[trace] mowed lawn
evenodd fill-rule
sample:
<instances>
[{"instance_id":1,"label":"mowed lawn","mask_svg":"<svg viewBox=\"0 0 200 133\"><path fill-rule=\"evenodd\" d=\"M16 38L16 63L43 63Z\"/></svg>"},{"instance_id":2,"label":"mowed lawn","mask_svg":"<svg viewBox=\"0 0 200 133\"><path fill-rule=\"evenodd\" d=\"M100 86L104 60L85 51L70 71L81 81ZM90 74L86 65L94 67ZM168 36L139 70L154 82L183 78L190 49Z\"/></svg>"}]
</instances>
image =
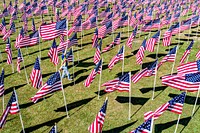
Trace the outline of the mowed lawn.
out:
<instances>
[{"instance_id":1,"label":"mowed lawn","mask_svg":"<svg viewBox=\"0 0 200 133\"><path fill-rule=\"evenodd\" d=\"M24 59L24 67L21 61L21 73L16 72L17 50L14 46L15 40L23 24L20 20L15 20L16 28L16 32L11 37L11 41L13 56L13 61L15 72L12 74L12 66L6 63L7 55L5 51L6 42L0 39L0 62L1 66L5 71L5 83L4 110L14 88L16 89L21 114L26 132L36 132L34 133L48 132L56 122L59 132L72 133L88 133L88 127L94 120L96 115L103 104L104 100L108 97L108 103L105 121L103 128L103 132L112 133L116 133L121 132L126 133L136 128L144 122L144 113L155 110L160 106L168 101L175 96L181 93L181 91L162 85L160 77L171 73L173 63L164 63L157 73L155 93L155 99L151 100L154 81L154 76L144 78L136 84L131 83L131 120L128 120L128 104L129 94L126 92L121 92L104 93L104 89L102 86L99 100L97 94L99 83L99 76L98 74L89 88L84 87L83 83L95 66L93 60L95 49L93 48L91 39L93 35L94 29L88 30L84 30L82 33L83 37L81 37L81 32L78 32L78 39L79 45L73 47L75 60L74 67L72 63L69 63L69 70L71 75L73 75L73 68L74 70L75 82L64 79L62 81L66 98L66 100L70 118L67 118L65 110L62 91L55 92L34 104L30 99L38 90L32 87L29 80L29 84L26 84L25 69L29 78L31 72L35 62L36 57L40 56L41 51L41 66L43 81L44 84L51 75L56 72L56 68L50 61L48 53L53 41L43 41L39 44L34 46L21 49ZM103 40L102 48L111 43L118 33L121 32L121 42L120 46L115 46L112 50L101 55L103 59L103 67L101 84L122 75L122 61L116 64L110 72L108 68L108 64L112 57L116 55L121 46L125 45L127 40L133 29L132 27L129 27L129 32L127 27L123 27L118 29L112 34L107 35ZM190 29L192 30L187 30L179 35L173 36L172 41L172 45L169 47L162 46L162 39L160 43L158 55L159 62L168 52L172 48L176 45L179 45L174 70L174 72L177 72L177 67L184 52L192 38L195 42L190 55L189 54L188 62L197 60L195 56L200 47L198 39L199 34L195 32L200 30L197 26ZM191 133L200 131L199 122L200 115L199 107L200 101L197 102L197 110L191 119L191 115L196 96L196 93L192 93L188 92L179 124L177 132ZM150 33L146 32L138 33L133 43L133 48L132 50L125 46L125 51L124 72L131 72L132 75L140 71L141 67L136 62L136 53L145 37L150 37L156 33L156 30ZM166 133L172 133L175 129L178 115L167 111L155 121L153 130L157 133L161 132ZM19 115L11 115L9 114L5 125L1 132L4 133L16 133L22 131ZM156 55L156 51L158 46L157 44L153 53L145 51L145 59L144 57L142 68L147 67L151 62L155 61ZM36 26L37 29L41 24L41 16L34 17ZM3 114L2 100L2 96L0 99L0 114ZM50 22L51 16L44 15L45 22ZM29 35L31 32L31 19L29 19L28 23ZM161 31L161 36L167 30L167 27L163 27ZM7 30L10 27L8 26L10 17L6 17ZM57 68L58 70L60 67L61 59ZM55 40L59 45L59 38ZM21 18L22 13L17 16ZM72 21L70 21L70 27L71 27ZM186 19L187 17L181 18Z\"/></svg>"}]
</instances>

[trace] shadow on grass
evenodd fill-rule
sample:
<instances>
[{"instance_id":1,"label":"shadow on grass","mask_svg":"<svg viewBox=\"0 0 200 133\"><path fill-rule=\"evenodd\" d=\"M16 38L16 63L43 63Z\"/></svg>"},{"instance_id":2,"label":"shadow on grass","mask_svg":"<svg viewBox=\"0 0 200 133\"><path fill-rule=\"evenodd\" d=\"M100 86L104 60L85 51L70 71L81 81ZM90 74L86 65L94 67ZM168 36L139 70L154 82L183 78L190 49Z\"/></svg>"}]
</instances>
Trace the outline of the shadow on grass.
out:
<instances>
[{"instance_id":1,"label":"shadow on grass","mask_svg":"<svg viewBox=\"0 0 200 133\"><path fill-rule=\"evenodd\" d=\"M83 42L82 47L86 46L90 44L92 44L92 42L86 42L88 43L84 43Z\"/></svg>"},{"instance_id":2,"label":"shadow on grass","mask_svg":"<svg viewBox=\"0 0 200 133\"><path fill-rule=\"evenodd\" d=\"M129 55L125 56L125 58L129 58L133 56L134 55Z\"/></svg>"},{"instance_id":3,"label":"shadow on grass","mask_svg":"<svg viewBox=\"0 0 200 133\"><path fill-rule=\"evenodd\" d=\"M86 78L89 76L87 75L83 76L82 76L78 78L75 82L75 85L78 84L83 81L87 79ZM73 86L74 84L74 82L69 83L64 85L63 86L64 89L68 87L69 86Z\"/></svg>"},{"instance_id":4,"label":"shadow on grass","mask_svg":"<svg viewBox=\"0 0 200 133\"><path fill-rule=\"evenodd\" d=\"M84 36L90 35L94 33L92 32L85 34Z\"/></svg>"},{"instance_id":5,"label":"shadow on grass","mask_svg":"<svg viewBox=\"0 0 200 133\"><path fill-rule=\"evenodd\" d=\"M55 73L56 72L49 72L51 73L44 74L43 73L42 78L44 78Z\"/></svg>"},{"instance_id":6,"label":"shadow on grass","mask_svg":"<svg viewBox=\"0 0 200 133\"><path fill-rule=\"evenodd\" d=\"M158 133L162 133L162 131L169 128L174 125L176 125L177 121L178 120L173 120L175 121L171 121L166 123L160 124L156 124L155 127L155 132ZM188 124L191 119L191 117L188 117L180 119L179 124L183 125L184 127L181 131L181 133Z\"/></svg>"},{"instance_id":7,"label":"shadow on grass","mask_svg":"<svg viewBox=\"0 0 200 133\"><path fill-rule=\"evenodd\" d=\"M140 90L142 94L144 94L149 92L153 90L153 88L151 87L147 87L149 88L141 88ZM163 91L168 87L166 86L157 86L159 87L155 87L155 91L161 91L162 90Z\"/></svg>"},{"instance_id":8,"label":"shadow on grass","mask_svg":"<svg viewBox=\"0 0 200 133\"><path fill-rule=\"evenodd\" d=\"M147 67L153 63L154 62L156 61L150 61L152 62L147 62L142 64L142 69L146 68Z\"/></svg>"},{"instance_id":9,"label":"shadow on grass","mask_svg":"<svg viewBox=\"0 0 200 133\"><path fill-rule=\"evenodd\" d=\"M137 53L139 49L135 50L131 52L133 55L137 55L135 54Z\"/></svg>"},{"instance_id":10,"label":"shadow on grass","mask_svg":"<svg viewBox=\"0 0 200 133\"><path fill-rule=\"evenodd\" d=\"M131 70L131 75L132 75L136 74L139 70L140 69L132 71ZM122 72L120 72L116 74L117 76L115 77L118 77L122 75ZM123 73L128 73L130 71L126 71Z\"/></svg>"},{"instance_id":11,"label":"shadow on grass","mask_svg":"<svg viewBox=\"0 0 200 133\"><path fill-rule=\"evenodd\" d=\"M156 59L156 54L149 54L151 55L147 55L146 57L150 57L151 58ZM165 56L167 54L157 54L158 59L159 58Z\"/></svg>"},{"instance_id":12,"label":"shadow on grass","mask_svg":"<svg viewBox=\"0 0 200 133\"><path fill-rule=\"evenodd\" d=\"M74 73L75 76L79 76L77 75L82 74L90 70L85 69L82 69L77 71ZM73 75L73 73L71 74Z\"/></svg>"},{"instance_id":13,"label":"shadow on grass","mask_svg":"<svg viewBox=\"0 0 200 133\"><path fill-rule=\"evenodd\" d=\"M132 105L144 105L150 98L136 97L131 97L131 101ZM129 103L129 97L122 96L118 96L116 97L118 98L114 99L120 103Z\"/></svg>"},{"instance_id":14,"label":"shadow on grass","mask_svg":"<svg viewBox=\"0 0 200 133\"><path fill-rule=\"evenodd\" d=\"M102 96L106 94L108 92L103 91L105 90L100 90L99 95ZM98 95L98 91L97 91L94 93Z\"/></svg>"},{"instance_id":15,"label":"shadow on grass","mask_svg":"<svg viewBox=\"0 0 200 133\"><path fill-rule=\"evenodd\" d=\"M27 84L20 84L22 85L13 86L7 89L5 89L4 95L5 95L13 91L13 88L15 88L15 90L16 90L26 85Z\"/></svg>"},{"instance_id":16,"label":"shadow on grass","mask_svg":"<svg viewBox=\"0 0 200 133\"><path fill-rule=\"evenodd\" d=\"M80 106L85 105L95 98L96 97L91 97L93 98L88 98L81 100L68 104L67 103L67 107L68 111L69 111ZM58 112L66 112L65 106L61 106L63 107L58 108L55 110L53 111Z\"/></svg>"},{"instance_id":17,"label":"shadow on grass","mask_svg":"<svg viewBox=\"0 0 200 133\"><path fill-rule=\"evenodd\" d=\"M86 68L84 67L94 66L95 68L95 66L94 62L78 62L80 63L76 66L79 67L83 67Z\"/></svg>"},{"instance_id":18,"label":"shadow on grass","mask_svg":"<svg viewBox=\"0 0 200 133\"><path fill-rule=\"evenodd\" d=\"M104 131L101 132L103 133L119 133L123 131L125 129L133 125L138 121L136 119L136 121L126 124L122 126L116 127L115 128Z\"/></svg>"},{"instance_id":19,"label":"shadow on grass","mask_svg":"<svg viewBox=\"0 0 200 133\"><path fill-rule=\"evenodd\" d=\"M43 101L51 97L53 94L50 95L45 97L38 100L37 103L30 102L23 104L21 104L19 105L20 109L23 108L27 108L33 105Z\"/></svg>"},{"instance_id":20,"label":"shadow on grass","mask_svg":"<svg viewBox=\"0 0 200 133\"><path fill-rule=\"evenodd\" d=\"M182 38L178 39L180 38L174 38L177 40L184 41L184 42L188 41L192 41L194 39L188 39L190 40Z\"/></svg>"},{"instance_id":21,"label":"shadow on grass","mask_svg":"<svg viewBox=\"0 0 200 133\"><path fill-rule=\"evenodd\" d=\"M62 119L66 117L66 116L67 115L63 116L57 118L43 123L33 126L26 128L25 127L25 132L32 132L44 126L49 126L50 127L56 123L57 123L62 120ZM23 133L23 131L20 132Z\"/></svg>"}]
</instances>

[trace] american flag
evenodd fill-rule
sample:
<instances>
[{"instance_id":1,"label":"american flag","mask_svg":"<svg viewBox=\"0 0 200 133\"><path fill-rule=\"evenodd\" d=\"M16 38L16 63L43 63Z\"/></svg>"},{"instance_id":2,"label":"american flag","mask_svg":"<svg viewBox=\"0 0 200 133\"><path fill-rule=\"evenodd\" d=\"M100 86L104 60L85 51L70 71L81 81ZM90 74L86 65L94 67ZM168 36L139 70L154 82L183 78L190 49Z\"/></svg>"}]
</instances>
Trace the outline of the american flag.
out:
<instances>
[{"instance_id":1,"label":"american flag","mask_svg":"<svg viewBox=\"0 0 200 133\"><path fill-rule=\"evenodd\" d=\"M5 17L4 19L3 17L2 22L0 25L1 35L7 34L6 33L6 26Z\"/></svg>"},{"instance_id":2,"label":"american flag","mask_svg":"<svg viewBox=\"0 0 200 133\"><path fill-rule=\"evenodd\" d=\"M32 71L30 75L30 79L33 87L37 88L37 89L41 87L42 87L42 74L40 68L39 58L36 58L36 63L35 61L34 68L33 67Z\"/></svg>"},{"instance_id":3,"label":"american flag","mask_svg":"<svg viewBox=\"0 0 200 133\"><path fill-rule=\"evenodd\" d=\"M169 46L171 42L172 34L172 27L173 29L172 25L164 34L163 37L164 35L163 40L163 46Z\"/></svg>"},{"instance_id":4,"label":"american flag","mask_svg":"<svg viewBox=\"0 0 200 133\"><path fill-rule=\"evenodd\" d=\"M97 27L96 21L97 23L97 17L96 16L91 18L90 19L83 23L82 24L82 30L87 29L85 30L91 29Z\"/></svg>"},{"instance_id":5,"label":"american flag","mask_svg":"<svg viewBox=\"0 0 200 133\"><path fill-rule=\"evenodd\" d=\"M6 119L8 115L8 113L13 114L15 114L19 112L20 111L19 108L17 97L16 93L14 90L6 107L6 108L3 113L0 119L0 129L2 129L6 122Z\"/></svg>"},{"instance_id":6,"label":"american flag","mask_svg":"<svg viewBox=\"0 0 200 133\"><path fill-rule=\"evenodd\" d=\"M142 44L139 49L137 53L136 54L136 60L137 64L140 64L141 66L142 62L142 61L144 57L144 52L146 49L146 39L145 38L143 42L142 43Z\"/></svg>"},{"instance_id":7,"label":"american flag","mask_svg":"<svg viewBox=\"0 0 200 133\"><path fill-rule=\"evenodd\" d=\"M177 70L179 74L194 73L199 72L200 70L200 60L198 60L196 61L183 64L181 64L181 65L177 67Z\"/></svg>"},{"instance_id":8,"label":"american flag","mask_svg":"<svg viewBox=\"0 0 200 133\"><path fill-rule=\"evenodd\" d=\"M57 133L57 127L58 126L54 125L49 132L50 133Z\"/></svg>"},{"instance_id":9,"label":"american flag","mask_svg":"<svg viewBox=\"0 0 200 133\"><path fill-rule=\"evenodd\" d=\"M161 29L161 25L160 18L153 20L152 21L152 27L150 28L154 29L152 28Z\"/></svg>"},{"instance_id":10,"label":"american flag","mask_svg":"<svg viewBox=\"0 0 200 133\"><path fill-rule=\"evenodd\" d=\"M24 30L22 26L22 29L21 29L19 34L16 39L15 46L15 48L19 48L19 44L21 41L23 37L24 39Z\"/></svg>"},{"instance_id":11,"label":"american flag","mask_svg":"<svg viewBox=\"0 0 200 133\"><path fill-rule=\"evenodd\" d=\"M108 65L108 67L111 71L112 68L118 61L123 60L124 60L124 46L122 46L118 53L113 57Z\"/></svg>"},{"instance_id":12,"label":"american flag","mask_svg":"<svg viewBox=\"0 0 200 133\"><path fill-rule=\"evenodd\" d=\"M154 48L155 44L159 41L160 35L160 31L157 32L157 33L153 35L150 39L146 41L146 50L151 51L149 52L154 52Z\"/></svg>"},{"instance_id":13,"label":"american flag","mask_svg":"<svg viewBox=\"0 0 200 133\"><path fill-rule=\"evenodd\" d=\"M145 18L145 21L149 21L152 20L153 16L153 9L151 9L148 13Z\"/></svg>"},{"instance_id":14,"label":"american flag","mask_svg":"<svg viewBox=\"0 0 200 133\"><path fill-rule=\"evenodd\" d=\"M7 17L9 14L8 10L6 9L8 8L4 8L3 12L2 12L4 17Z\"/></svg>"},{"instance_id":15,"label":"american flag","mask_svg":"<svg viewBox=\"0 0 200 133\"><path fill-rule=\"evenodd\" d=\"M142 31L146 32L151 30L152 28L152 20L147 23L142 27L141 26L141 31Z\"/></svg>"},{"instance_id":16,"label":"american flag","mask_svg":"<svg viewBox=\"0 0 200 133\"><path fill-rule=\"evenodd\" d=\"M175 97L171 100L169 101L169 105L167 109L168 110L177 114L182 114L182 111L185 99L186 95L186 92L182 92L181 94Z\"/></svg>"},{"instance_id":17,"label":"american flag","mask_svg":"<svg viewBox=\"0 0 200 133\"><path fill-rule=\"evenodd\" d=\"M92 38L92 47L95 48L96 48L96 47L98 44L98 28L96 28L94 34Z\"/></svg>"},{"instance_id":18,"label":"american flag","mask_svg":"<svg viewBox=\"0 0 200 133\"><path fill-rule=\"evenodd\" d=\"M46 5L43 5L40 10L40 14L48 14L48 9Z\"/></svg>"},{"instance_id":19,"label":"american flag","mask_svg":"<svg viewBox=\"0 0 200 133\"><path fill-rule=\"evenodd\" d=\"M55 19L57 23L60 19L59 16L59 11L58 8L55 14Z\"/></svg>"},{"instance_id":20,"label":"american flag","mask_svg":"<svg viewBox=\"0 0 200 133\"><path fill-rule=\"evenodd\" d=\"M192 40L190 44L187 48L180 60L180 64L183 64L186 58L190 53L194 43L194 40Z\"/></svg>"},{"instance_id":21,"label":"american flag","mask_svg":"<svg viewBox=\"0 0 200 133\"><path fill-rule=\"evenodd\" d=\"M133 82L133 83L137 83L140 79L144 77L148 77L154 75L155 75L156 65L158 64L158 60L157 60L153 62L147 67L141 71L139 73L132 76L131 79Z\"/></svg>"},{"instance_id":22,"label":"american flag","mask_svg":"<svg viewBox=\"0 0 200 133\"><path fill-rule=\"evenodd\" d=\"M148 119L148 120L144 122L144 123L134 130L129 133L151 133L152 131L151 132L151 127L152 119Z\"/></svg>"},{"instance_id":23,"label":"american flag","mask_svg":"<svg viewBox=\"0 0 200 133\"><path fill-rule=\"evenodd\" d=\"M85 87L89 87L91 83L92 83L95 78L96 74L101 72L102 66L102 60L100 60L96 65L95 67L89 75L85 81L84 84Z\"/></svg>"},{"instance_id":24,"label":"american flag","mask_svg":"<svg viewBox=\"0 0 200 133\"><path fill-rule=\"evenodd\" d=\"M109 14L111 10L110 7L107 7L105 11L101 12L99 15L100 18L104 18L102 17L107 16L108 12Z\"/></svg>"},{"instance_id":25,"label":"american flag","mask_svg":"<svg viewBox=\"0 0 200 133\"><path fill-rule=\"evenodd\" d=\"M196 55L196 58L199 59L200 57L200 50L199 50Z\"/></svg>"},{"instance_id":26,"label":"american flag","mask_svg":"<svg viewBox=\"0 0 200 133\"><path fill-rule=\"evenodd\" d=\"M94 57L94 63L96 64L100 61L101 55L101 49L102 43L102 39L101 39L98 46L96 47L96 51Z\"/></svg>"},{"instance_id":27,"label":"american flag","mask_svg":"<svg viewBox=\"0 0 200 133\"><path fill-rule=\"evenodd\" d=\"M23 60L22 53L21 55L21 51L18 47L18 51L17 64L17 70L20 74L20 62L24 61Z\"/></svg>"},{"instance_id":28,"label":"american flag","mask_svg":"<svg viewBox=\"0 0 200 133\"><path fill-rule=\"evenodd\" d=\"M108 101L107 97L103 105L97 115L94 121L88 128L89 132L92 133L101 133L102 131L103 126L106 114L107 105Z\"/></svg>"},{"instance_id":29,"label":"american flag","mask_svg":"<svg viewBox=\"0 0 200 133\"><path fill-rule=\"evenodd\" d=\"M0 76L0 97L3 96L5 90L4 85L4 69L3 69Z\"/></svg>"},{"instance_id":30,"label":"american flag","mask_svg":"<svg viewBox=\"0 0 200 133\"><path fill-rule=\"evenodd\" d=\"M25 33L29 32L28 31L28 21L27 17L24 21L24 23L23 28Z\"/></svg>"},{"instance_id":31,"label":"american flag","mask_svg":"<svg viewBox=\"0 0 200 133\"><path fill-rule=\"evenodd\" d=\"M57 72L52 75L51 76L47 81L35 95L35 96L31 98L31 101L35 103L41 98L44 96L45 96L59 90L62 90L62 84L60 76L60 72L59 71Z\"/></svg>"},{"instance_id":32,"label":"american flag","mask_svg":"<svg viewBox=\"0 0 200 133\"><path fill-rule=\"evenodd\" d=\"M112 89L114 90L112 91L117 90L120 92L124 92L122 91L129 92L130 90L130 73L125 73L125 74L119 77L119 81L116 85L115 83L115 87L114 85Z\"/></svg>"},{"instance_id":33,"label":"american flag","mask_svg":"<svg viewBox=\"0 0 200 133\"><path fill-rule=\"evenodd\" d=\"M35 27L34 18L32 18L32 25L31 29L34 33L36 29Z\"/></svg>"},{"instance_id":34,"label":"american flag","mask_svg":"<svg viewBox=\"0 0 200 133\"><path fill-rule=\"evenodd\" d=\"M18 43L18 47L22 48L23 47L32 46L38 43L39 43L39 33L40 32L36 31L27 36L24 36L23 39L22 37Z\"/></svg>"},{"instance_id":35,"label":"american flag","mask_svg":"<svg viewBox=\"0 0 200 133\"><path fill-rule=\"evenodd\" d=\"M182 22L182 24L180 26L180 32L185 31L183 30L188 30L190 28L192 21L192 19L188 19L188 20Z\"/></svg>"},{"instance_id":36,"label":"american flag","mask_svg":"<svg viewBox=\"0 0 200 133\"><path fill-rule=\"evenodd\" d=\"M159 68L164 62L174 62L176 57L176 53L177 47L176 45L172 50L170 50L168 54L162 59L158 65Z\"/></svg>"},{"instance_id":37,"label":"american flag","mask_svg":"<svg viewBox=\"0 0 200 133\"><path fill-rule=\"evenodd\" d=\"M67 51L66 58L68 62L73 62L74 60L74 58L72 48L68 51L70 52L68 52Z\"/></svg>"},{"instance_id":38,"label":"american flag","mask_svg":"<svg viewBox=\"0 0 200 133\"><path fill-rule=\"evenodd\" d=\"M113 20L113 12L112 12L104 18L100 23L102 25L104 25L108 22Z\"/></svg>"},{"instance_id":39,"label":"american flag","mask_svg":"<svg viewBox=\"0 0 200 133\"><path fill-rule=\"evenodd\" d=\"M163 26L169 24L170 24L171 19L171 15L169 16L163 20L161 22L162 27Z\"/></svg>"},{"instance_id":40,"label":"american flag","mask_svg":"<svg viewBox=\"0 0 200 133\"><path fill-rule=\"evenodd\" d=\"M111 92L115 91L114 85L115 87L117 85L119 81L119 76L118 78L111 80L101 85L101 86L105 86L107 88L103 91L107 92Z\"/></svg>"},{"instance_id":41,"label":"american flag","mask_svg":"<svg viewBox=\"0 0 200 133\"><path fill-rule=\"evenodd\" d=\"M51 40L61 35L61 34L66 36L67 34L67 29L66 31L67 25L67 20L65 19L62 20L55 23L41 25L40 28L40 35L43 40Z\"/></svg>"},{"instance_id":42,"label":"american flag","mask_svg":"<svg viewBox=\"0 0 200 133\"><path fill-rule=\"evenodd\" d=\"M78 19L73 26L73 27L70 28L67 35L69 36L74 32L78 32L82 31L82 19Z\"/></svg>"},{"instance_id":43,"label":"american flag","mask_svg":"<svg viewBox=\"0 0 200 133\"><path fill-rule=\"evenodd\" d=\"M180 16L180 12L178 12L178 13L173 15L171 21L172 22L174 22L178 20Z\"/></svg>"},{"instance_id":44,"label":"american flag","mask_svg":"<svg viewBox=\"0 0 200 133\"><path fill-rule=\"evenodd\" d=\"M65 42L59 44L58 49L57 47L58 53L59 53L66 49L66 47L69 48L74 45L78 45L77 34L78 33L74 33L70 39Z\"/></svg>"},{"instance_id":45,"label":"american flag","mask_svg":"<svg viewBox=\"0 0 200 133\"><path fill-rule=\"evenodd\" d=\"M200 73L189 73L191 74L180 75L182 74L175 75L163 76L162 79L162 84L165 85L169 86L176 89L190 92L194 92L198 91L200 82Z\"/></svg>"},{"instance_id":46,"label":"american flag","mask_svg":"<svg viewBox=\"0 0 200 133\"><path fill-rule=\"evenodd\" d=\"M7 41L8 40L6 44L6 46L5 50L7 54L7 64L12 64L12 52L10 43L10 39L8 37Z\"/></svg>"},{"instance_id":47,"label":"american flag","mask_svg":"<svg viewBox=\"0 0 200 133\"><path fill-rule=\"evenodd\" d=\"M49 51L48 53L48 57L49 56L51 61L54 65L58 65L59 61L58 53L55 39L54 38L52 45L52 46Z\"/></svg>"},{"instance_id":48,"label":"american flag","mask_svg":"<svg viewBox=\"0 0 200 133\"><path fill-rule=\"evenodd\" d=\"M16 31L14 22L12 22L12 23L9 30L7 32L3 37L3 40L6 41L9 36L10 38L10 35Z\"/></svg>"},{"instance_id":49,"label":"american flag","mask_svg":"<svg viewBox=\"0 0 200 133\"><path fill-rule=\"evenodd\" d=\"M181 31L180 26L180 22L178 22L174 25L172 25L172 33L171 31L172 35L174 35L180 33L180 29Z\"/></svg>"},{"instance_id":50,"label":"american flag","mask_svg":"<svg viewBox=\"0 0 200 133\"><path fill-rule=\"evenodd\" d=\"M132 49L132 44L133 40L136 36L137 32L137 26L135 26L135 28L130 36L127 41L126 45L131 49Z\"/></svg>"},{"instance_id":51,"label":"american flag","mask_svg":"<svg viewBox=\"0 0 200 133\"><path fill-rule=\"evenodd\" d=\"M103 38L105 36L107 36L105 35L112 32L112 21L109 22L106 23L106 24L99 28L98 33L98 38Z\"/></svg>"}]
</instances>

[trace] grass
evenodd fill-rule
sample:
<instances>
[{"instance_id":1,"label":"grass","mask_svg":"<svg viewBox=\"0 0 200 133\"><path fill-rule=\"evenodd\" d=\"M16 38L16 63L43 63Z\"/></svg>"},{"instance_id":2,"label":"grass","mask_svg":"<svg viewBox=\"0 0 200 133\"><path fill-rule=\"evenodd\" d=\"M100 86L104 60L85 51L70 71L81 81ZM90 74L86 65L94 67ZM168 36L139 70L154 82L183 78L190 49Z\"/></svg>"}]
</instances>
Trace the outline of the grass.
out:
<instances>
[{"instance_id":1,"label":"grass","mask_svg":"<svg viewBox=\"0 0 200 133\"><path fill-rule=\"evenodd\" d=\"M22 116L26 132L48 132L53 125L57 122L58 131L67 133L88 132L87 129L89 125L93 122L106 97L108 97L108 104L105 122L103 128L103 132L115 133L120 132L129 132L142 124L144 120L143 116L145 112L152 110L153 111L176 95L181 93L180 91L169 87L162 86L161 80L159 78L164 75L170 74L172 66L172 63L164 63L158 71L156 84L155 99L151 100L154 77L144 78L136 84L132 84L131 90L132 88L131 120L128 120L128 93L124 92L123 93L115 92L104 94L103 93L98 101L96 92L98 91L99 76L98 74L89 88L84 87L83 83L91 71L94 67L93 58L95 50L91 48L91 39L93 35L94 29L86 31L84 31L85 36L82 39L82 50L81 45L80 33L78 33L79 39L79 47L74 47L75 63L75 84L67 79L63 79L64 90L70 118L66 117L62 92L56 92L37 103L33 104L30 99L38 91L29 84L26 84L25 72L21 62L21 74L17 73L16 68L16 63L17 51L14 47L15 39L19 32L22 23L15 22L18 28L16 33L11 36L11 42L13 53L15 73L12 74L11 66L6 64L7 55L4 51L6 43L0 40L0 48L2 56L1 66L5 71L5 107L11 95L13 88L15 88L17 93ZM178 132L199 132L199 126L198 128L200 114L198 109L197 111L192 119L190 118L196 95L196 93L187 93L183 111L177 133ZM136 64L136 57L132 53L136 53L144 38L149 34L142 32L139 38L138 34L134 41L132 51L126 46L125 53L125 60L124 71L127 72L131 71L133 75L141 69L142 67ZM118 63L114 66L112 71L108 70L107 66L112 57L118 52L119 48L118 45L109 52L102 54L104 64L102 75L102 83L115 78L121 75L121 71L122 61ZM165 133L173 132L175 128L178 115L170 112L166 111L158 120L154 121L154 131L157 133L161 132ZM56 67L50 62L47 53L53 41L42 41L40 45L41 47L41 66L43 77L43 82L46 82L49 77L56 71ZM27 73L30 75L32 69L36 58L39 54L39 45L21 49L23 54ZM1 131L2 133L15 132L19 132L22 130L18 113L15 115L9 115L6 123L4 127ZM183 53L189 44L187 41L188 37L184 35L187 33L191 34L194 31L198 31L198 27L182 32L180 38L181 45L179 46L174 72L176 72L176 68L179 64L180 59ZM189 37L189 39L194 39L195 43L190 55L188 61L194 61L196 52L199 50L199 42L197 37ZM114 32L114 36L116 36L118 32L122 32L122 38L120 47L126 43L128 37L127 28L120 28ZM175 46L165 47L160 44L159 51L159 61L168 53L168 49ZM144 64L154 61L156 52L151 53L146 51L145 53ZM112 41L112 35L107 35L107 37L103 39L103 48ZM39 27L41 23L40 17L35 17L36 27ZM173 37L172 43L174 44L179 42L179 38L177 35ZM45 16L44 19L50 23L50 17ZM71 63L69 70L72 75L73 69ZM162 31L162 35L168 29L164 28ZM29 19L29 30L32 22ZM1 104L0 113L1 115L3 112ZM7 17L5 22L9 23L9 18ZM129 35L133 29L130 27ZM156 32L151 32L150 36L151 36ZM0 102L2 105L2 99L1 97ZM79 65L78 62L78 54L79 56ZM57 38L57 45L59 41ZM156 51L157 45L154 50ZM197 105L200 104L199 100Z\"/></svg>"}]
</instances>

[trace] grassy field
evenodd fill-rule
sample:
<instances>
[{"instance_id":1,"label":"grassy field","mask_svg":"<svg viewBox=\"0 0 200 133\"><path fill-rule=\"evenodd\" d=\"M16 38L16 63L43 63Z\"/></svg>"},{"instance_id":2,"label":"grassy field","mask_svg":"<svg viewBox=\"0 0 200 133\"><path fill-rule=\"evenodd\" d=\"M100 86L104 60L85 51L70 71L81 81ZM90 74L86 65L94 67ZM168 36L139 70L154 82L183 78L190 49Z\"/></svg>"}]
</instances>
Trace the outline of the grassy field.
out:
<instances>
[{"instance_id":1,"label":"grassy field","mask_svg":"<svg viewBox=\"0 0 200 133\"><path fill-rule=\"evenodd\" d=\"M99 82L99 76L98 74L89 88L84 87L83 83L94 67L93 58L95 51L91 45L91 39L93 35L94 29L85 31L81 41L81 33L79 32L78 47L74 47L75 64L74 68L75 82L63 79L63 85L70 118L66 117L62 92L60 91L48 96L44 99L35 104L29 99L36 94L37 90L26 83L25 72L23 68L23 63L21 63L21 74L16 71L16 65L17 51L14 47L15 40L23 23L17 20L15 23L17 28L17 32L11 36L11 41L13 56L13 61L15 70L12 74L12 67L6 63L7 55L5 52L5 43L0 38L1 66L5 71L5 100L4 109L15 87L18 96L19 104L26 132L36 132L34 133L48 132L56 122L59 132L72 133L86 133L88 132L87 128L94 120L106 97L108 97L108 104L105 122L103 128L103 132L113 133L122 132L130 132L144 122L143 114L147 112L156 110L161 105L165 103L181 92L178 90L162 85L160 77L171 73L172 63L164 63L159 70L157 74L157 78L155 95L155 99L151 100L153 86L154 76L146 78L144 78L136 84L132 83L131 90L132 95L131 100L131 120L128 120L128 93L125 92L121 93L117 92L107 93L101 92L101 96L99 100L97 97L97 93ZM162 43L160 42L159 52L158 56L160 61L168 52L170 47L171 48L180 43L174 70L176 72L176 68L179 64L180 58L189 44L187 40L195 39L195 42L190 55L188 61L194 61L196 52L199 50L199 42L196 36L188 36L185 34L196 35L196 31L199 31L198 27L195 27L190 30L187 30L180 34L180 39L178 35L173 36L172 44L169 48L162 46ZM199 107L200 102L198 99L197 110L193 118L190 117L192 112L193 105L196 97L196 93L187 93L187 94L177 133L178 132L189 133L199 132L199 121L200 115L198 107ZM102 54L103 61L103 68L101 84L107 81L115 78L121 75L122 68L122 60L114 66L112 71L109 71L107 66L112 57L116 54L121 46L125 44L128 38L128 32L131 33L134 28L130 27L130 31L127 27L125 28L120 28L114 32L114 36L116 36L118 32L121 32L122 38L120 46L116 46L109 52ZM130 72L131 70L132 75L141 70L141 66L136 64L136 52L139 48L144 38L148 36L149 33L142 32L139 37L139 33L133 43L133 49L125 48L125 59L124 72ZM166 111L158 120L154 121L154 132L172 133L175 129L178 116L179 115ZM52 41L43 41L40 43L41 51L41 65L43 81L45 83L50 76L56 71L56 67L51 63L47 54L52 43ZM24 59L24 63L28 76L30 75L37 56L39 56L39 45L21 49ZM4 127L1 131L3 133L15 133L23 131L22 130L18 113L17 115L9 115L6 123ZM145 57L143 61L143 68L155 60L157 45L155 48L155 52L152 53L145 51ZM103 40L103 48L108 44L112 42L112 35L107 35ZM36 27L38 28L42 22L39 16L35 18ZM3 114L2 105L2 98L0 98L0 114ZM73 69L72 63L69 63L69 70L72 75ZM50 22L50 16L44 16L45 21ZM168 29L164 27L161 32L162 35ZM29 31L31 28L31 21L29 18ZM9 24L9 17L6 17L6 23ZM151 37L156 31L150 33ZM59 39L57 39L57 44L59 44ZM21 18L21 14L17 16ZM81 43L82 41L82 50L81 47Z\"/></svg>"}]
</instances>

